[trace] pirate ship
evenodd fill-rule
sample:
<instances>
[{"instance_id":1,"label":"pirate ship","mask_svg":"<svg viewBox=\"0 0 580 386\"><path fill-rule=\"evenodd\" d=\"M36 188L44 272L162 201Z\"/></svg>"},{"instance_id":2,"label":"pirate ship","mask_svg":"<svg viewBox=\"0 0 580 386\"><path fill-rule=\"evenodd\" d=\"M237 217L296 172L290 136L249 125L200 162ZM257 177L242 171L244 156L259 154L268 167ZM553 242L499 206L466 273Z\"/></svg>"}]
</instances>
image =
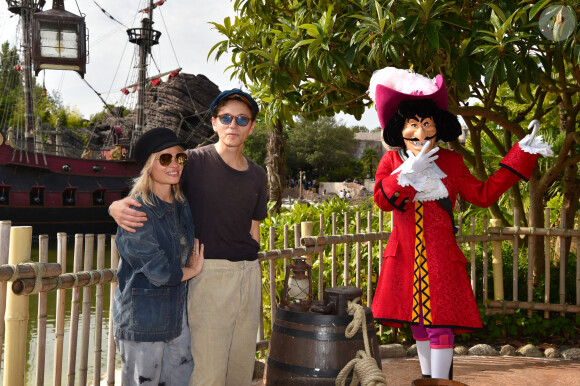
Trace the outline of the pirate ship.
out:
<instances>
[{"instance_id":1,"label":"pirate ship","mask_svg":"<svg viewBox=\"0 0 580 386\"><path fill-rule=\"evenodd\" d=\"M148 6L140 11L143 15L140 26L127 29L128 39L135 47L132 83L119 91L128 97L120 104L124 107L112 108L101 99L110 112L100 124L76 130L81 136L57 124L54 128L42 123L41 95L35 94L36 76L43 70L76 71L83 79L86 69L87 35L84 17L65 11L64 0L54 0L50 10L42 11L45 0L7 0L8 10L20 18L21 43L10 52L18 52L18 58L2 57L0 78L4 86L0 91L0 220L10 220L13 226L31 225L35 234L63 232L70 233L115 233L116 226L106 211L110 203L127 195L133 178L140 172L132 156L133 145L141 133L153 127L164 126L174 130L182 142L194 147L214 141L208 107L215 96L219 94L219 88L203 75L185 74L178 68L148 78L147 69L151 53L151 47L159 43L161 33L153 28L153 10L163 4L164 0L154 2L150 0Z\"/></svg>"}]
</instances>

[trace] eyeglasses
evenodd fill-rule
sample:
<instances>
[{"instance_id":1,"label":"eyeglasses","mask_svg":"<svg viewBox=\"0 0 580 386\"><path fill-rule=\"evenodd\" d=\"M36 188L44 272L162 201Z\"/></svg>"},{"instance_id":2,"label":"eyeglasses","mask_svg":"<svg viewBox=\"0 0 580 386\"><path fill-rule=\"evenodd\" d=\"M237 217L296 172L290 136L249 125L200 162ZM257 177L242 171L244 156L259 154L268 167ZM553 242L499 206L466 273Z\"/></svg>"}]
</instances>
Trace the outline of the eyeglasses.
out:
<instances>
[{"instance_id":1,"label":"eyeglasses","mask_svg":"<svg viewBox=\"0 0 580 386\"><path fill-rule=\"evenodd\" d=\"M251 119L245 116L236 116L229 114L224 114L219 116L218 117L220 122L225 125L229 125L232 121L234 118L238 126L247 126L250 120Z\"/></svg>"},{"instance_id":2,"label":"eyeglasses","mask_svg":"<svg viewBox=\"0 0 580 386\"><path fill-rule=\"evenodd\" d=\"M172 154L166 153L161 155L155 159L158 159L161 166L165 167L169 166L172 162L174 158ZM187 164L188 158L186 153L180 152L182 153L177 153L175 156L175 160L179 165L184 166Z\"/></svg>"}]
</instances>

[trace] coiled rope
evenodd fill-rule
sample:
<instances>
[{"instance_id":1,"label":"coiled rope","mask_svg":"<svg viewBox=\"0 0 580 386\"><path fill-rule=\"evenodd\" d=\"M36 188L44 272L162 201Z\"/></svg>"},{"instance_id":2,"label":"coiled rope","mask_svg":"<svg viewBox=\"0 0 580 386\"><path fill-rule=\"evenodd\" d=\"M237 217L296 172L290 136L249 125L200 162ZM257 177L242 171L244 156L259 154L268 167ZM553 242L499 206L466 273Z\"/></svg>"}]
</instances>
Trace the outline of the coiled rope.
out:
<instances>
[{"instance_id":1,"label":"coiled rope","mask_svg":"<svg viewBox=\"0 0 580 386\"><path fill-rule=\"evenodd\" d=\"M357 298L352 301L349 301L347 311L349 315L353 315L353 319L346 328L345 335L348 338L352 338L358 331L362 324L362 328L365 351L359 350L356 355L340 372L336 380L336 386L346 386L347 377L353 371L352 380L350 386L357 386L360 384L363 386L377 386L386 385L386 377L382 370L378 368L376 361L371 355L367 332L367 327L365 311L362 305L358 303L361 298Z\"/></svg>"}]
</instances>

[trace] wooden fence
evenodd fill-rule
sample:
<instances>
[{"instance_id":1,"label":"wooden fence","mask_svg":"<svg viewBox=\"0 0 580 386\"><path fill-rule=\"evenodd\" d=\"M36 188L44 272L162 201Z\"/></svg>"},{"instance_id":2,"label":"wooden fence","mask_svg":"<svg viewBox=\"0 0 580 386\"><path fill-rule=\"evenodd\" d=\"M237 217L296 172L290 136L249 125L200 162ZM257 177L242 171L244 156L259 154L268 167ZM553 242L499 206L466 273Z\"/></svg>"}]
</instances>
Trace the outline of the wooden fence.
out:
<instances>
[{"instance_id":1,"label":"wooden fence","mask_svg":"<svg viewBox=\"0 0 580 386\"><path fill-rule=\"evenodd\" d=\"M74 235L73 272L66 272L67 246L68 236L60 232L57 236L57 263L48 263L48 237L43 235L38 238L39 262L30 262L30 241L15 240L24 227L11 227L10 221L0 221L0 349L3 353L3 385L50 384L46 377L47 341L52 340L52 385L115 384L115 370L120 367L112 334L112 318L103 316L107 300L111 316L112 297L115 289L118 258L113 236L102 235ZM545 228L491 227L485 217L479 224L471 217L468 235L459 231L457 239L470 263L470 274L476 299L484 305L487 313L510 313L517 309L544 311L544 317L549 317L549 312L580 313L580 265L575 262L575 283L566 283L566 267L572 267L564 252L566 239L571 242L576 255L580 249L580 229L550 228L548 220ZM379 258L390 235L391 224L383 224L391 218L382 213L355 212L354 226L350 226L352 213L332 214L331 219L319 218L320 229L312 236L312 223L307 222L280 229L269 228L269 249L259 254L264 274L264 286L267 296L263 299L262 322L256 347L260 351L267 349L269 324L273 322L284 274L283 270L293 257L306 256L314 271L313 299L323 299L324 288L342 285L353 285L365 289L363 302L371 306L374 287L383 260ZM539 237L544 238L547 274L559 269L558 301L552 302L550 274L545 275L544 283L534 283L533 262L527 264L525 296L517 291L520 286L518 271L523 243L527 240L527 250L533 250ZM25 362L30 363L26 339L15 337L23 328L25 338L28 319L28 301L33 296L38 296L38 303L35 363L25 370ZM513 289L510 297L504 298L502 271L503 264L502 247L508 244L513 251L511 281ZM47 293L56 292L56 310L54 315L47 315ZM55 321L54 337L47 337L47 320ZM68 335L68 362L64 363L65 335ZM332 234L324 235L324 223L330 221ZM534 290L543 292L543 301L534 299ZM108 247L111 264L104 267ZM491 275L493 282L493 301L488 280ZM575 294L566 294L566 286L575 288ZM106 285L111 299L104 299ZM483 281L478 292L478 276ZM481 260L481 273L476 269ZM513 222L518 223L517 211ZM282 238L283 248L277 246ZM89 363L89 349L93 362ZM102 377L101 368L107 369ZM10 310L16 305L19 311ZM106 318L109 325L102 325ZM476 228L483 230L476 234Z\"/></svg>"}]
</instances>

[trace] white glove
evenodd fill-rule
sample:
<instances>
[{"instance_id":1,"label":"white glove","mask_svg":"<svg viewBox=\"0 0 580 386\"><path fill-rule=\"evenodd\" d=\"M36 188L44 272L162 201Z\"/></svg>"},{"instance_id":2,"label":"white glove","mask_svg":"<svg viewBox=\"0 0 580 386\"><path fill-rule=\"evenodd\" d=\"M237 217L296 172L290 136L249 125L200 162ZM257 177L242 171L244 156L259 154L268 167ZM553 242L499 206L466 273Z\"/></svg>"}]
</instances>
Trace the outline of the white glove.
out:
<instances>
[{"instance_id":1,"label":"white glove","mask_svg":"<svg viewBox=\"0 0 580 386\"><path fill-rule=\"evenodd\" d=\"M431 141L428 141L423 147L416 157L411 151L407 150L409 158L402 163L398 168L394 170L391 174L394 174L401 171L401 174L421 173L426 169L435 165L434 162L439 156L434 154L439 150L439 147L436 147L426 153L427 149L431 146Z\"/></svg>"},{"instance_id":2,"label":"white glove","mask_svg":"<svg viewBox=\"0 0 580 386\"><path fill-rule=\"evenodd\" d=\"M539 128L540 124L538 120L534 120L529 123L528 129L534 126L532 133L525 136L519 143L520 148L525 152L531 154L539 154L545 157L554 155L550 145L542 141L542 136L536 136Z\"/></svg>"},{"instance_id":3,"label":"white glove","mask_svg":"<svg viewBox=\"0 0 580 386\"><path fill-rule=\"evenodd\" d=\"M430 201L439 199L448 196L448 192L441 180L447 176L437 165L434 161L439 158L435 153L439 150L439 146L434 148L428 152L427 151L431 144L430 140L416 156L411 152L407 151L409 158L401 165L390 174L395 174L400 171L397 181L401 187L412 186L417 192L413 201Z\"/></svg>"}]
</instances>

